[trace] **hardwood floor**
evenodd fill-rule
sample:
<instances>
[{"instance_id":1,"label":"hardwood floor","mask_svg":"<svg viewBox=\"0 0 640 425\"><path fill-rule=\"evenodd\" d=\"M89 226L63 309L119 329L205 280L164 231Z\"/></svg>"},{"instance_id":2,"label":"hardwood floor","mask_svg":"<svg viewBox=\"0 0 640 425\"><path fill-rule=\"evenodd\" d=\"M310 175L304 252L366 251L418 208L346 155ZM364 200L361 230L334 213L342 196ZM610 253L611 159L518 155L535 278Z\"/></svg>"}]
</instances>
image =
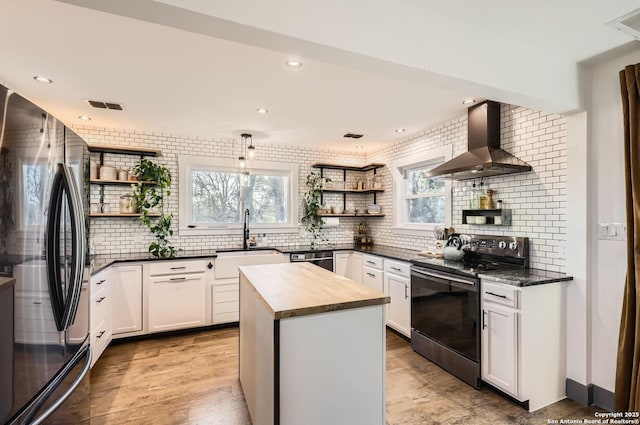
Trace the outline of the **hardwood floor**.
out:
<instances>
[{"instance_id":1,"label":"hardwood floor","mask_svg":"<svg viewBox=\"0 0 640 425\"><path fill-rule=\"evenodd\" d=\"M115 344L109 347L91 371L91 424L173 424L242 425L251 423L238 378L238 328L224 328ZM525 410L487 388L475 390L412 351L408 342L392 332L387 331L387 425L466 424L548 424L547 419L594 419L595 408L585 408L567 399L530 414Z\"/></svg>"}]
</instances>

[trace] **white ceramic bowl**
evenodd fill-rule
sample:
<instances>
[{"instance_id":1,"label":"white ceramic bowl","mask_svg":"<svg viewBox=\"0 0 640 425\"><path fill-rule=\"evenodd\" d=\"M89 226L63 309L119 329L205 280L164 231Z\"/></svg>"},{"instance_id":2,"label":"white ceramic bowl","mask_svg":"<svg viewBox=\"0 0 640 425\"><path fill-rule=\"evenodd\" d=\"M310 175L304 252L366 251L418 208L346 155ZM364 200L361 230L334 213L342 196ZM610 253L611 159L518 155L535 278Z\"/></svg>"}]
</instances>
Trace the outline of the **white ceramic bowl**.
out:
<instances>
[{"instance_id":1,"label":"white ceramic bowl","mask_svg":"<svg viewBox=\"0 0 640 425\"><path fill-rule=\"evenodd\" d=\"M475 224L486 224L486 216L476 216L475 219Z\"/></svg>"},{"instance_id":2,"label":"white ceramic bowl","mask_svg":"<svg viewBox=\"0 0 640 425\"><path fill-rule=\"evenodd\" d=\"M476 222L476 216L467 216L466 219L466 223L469 224L475 224Z\"/></svg>"}]
</instances>

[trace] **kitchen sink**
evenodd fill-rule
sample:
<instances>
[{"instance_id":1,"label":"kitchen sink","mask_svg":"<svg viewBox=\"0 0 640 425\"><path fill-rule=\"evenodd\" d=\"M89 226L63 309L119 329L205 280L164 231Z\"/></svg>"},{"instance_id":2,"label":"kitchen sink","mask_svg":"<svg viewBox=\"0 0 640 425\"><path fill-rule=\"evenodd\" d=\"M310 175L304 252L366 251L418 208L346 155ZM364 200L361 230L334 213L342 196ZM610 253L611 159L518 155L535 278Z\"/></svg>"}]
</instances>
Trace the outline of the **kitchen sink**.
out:
<instances>
[{"instance_id":1,"label":"kitchen sink","mask_svg":"<svg viewBox=\"0 0 640 425\"><path fill-rule=\"evenodd\" d=\"M218 257L243 256L270 255L283 254L279 251L274 249L252 249L250 250L239 250L216 252Z\"/></svg>"},{"instance_id":2,"label":"kitchen sink","mask_svg":"<svg viewBox=\"0 0 640 425\"><path fill-rule=\"evenodd\" d=\"M217 257L214 262L214 279L234 278L238 278L238 266L282 263L289 262L289 257L274 249L264 249L262 250L243 250L218 252Z\"/></svg>"}]
</instances>

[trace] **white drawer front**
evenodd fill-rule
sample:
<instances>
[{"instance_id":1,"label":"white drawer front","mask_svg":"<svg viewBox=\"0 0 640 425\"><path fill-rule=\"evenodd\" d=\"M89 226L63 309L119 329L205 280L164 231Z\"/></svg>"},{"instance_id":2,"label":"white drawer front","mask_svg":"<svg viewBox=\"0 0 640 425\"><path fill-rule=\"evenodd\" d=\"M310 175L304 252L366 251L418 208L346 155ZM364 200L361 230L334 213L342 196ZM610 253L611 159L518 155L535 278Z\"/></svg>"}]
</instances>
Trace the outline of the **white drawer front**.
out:
<instances>
[{"instance_id":1,"label":"white drawer front","mask_svg":"<svg viewBox=\"0 0 640 425\"><path fill-rule=\"evenodd\" d=\"M383 260L382 258L366 254L364 254L363 257L363 265L365 266L374 268L383 270Z\"/></svg>"},{"instance_id":2,"label":"white drawer front","mask_svg":"<svg viewBox=\"0 0 640 425\"><path fill-rule=\"evenodd\" d=\"M91 307L90 311L91 317L91 330L95 329L97 325L103 322L107 322L108 313L108 309L111 302L107 290L101 290L92 297L91 302Z\"/></svg>"},{"instance_id":3,"label":"white drawer front","mask_svg":"<svg viewBox=\"0 0 640 425\"><path fill-rule=\"evenodd\" d=\"M239 292L226 291L228 292L223 292L215 293L213 302L216 304L228 302L236 302L236 304L239 300Z\"/></svg>"},{"instance_id":4,"label":"white drawer front","mask_svg":"<svg viewBox=\"0 0 640 425\"><path fill-rule=\"evenodd\" d=\"M95 275L91 276L90 281L90 294L92 295L96 293L103 288L107 287L109 285L110 275L110 269L108 269L95 274Z\"/></svg>"},{"instance_id":5,"label":"white drawer front","mask_svg":"<svg viewBox=\"0 0 640 425\"><path fill-rule=\"evenodd\" d=\"M482 292L482 299L485 301L503 305L515 308L519 308L519 290L516 288L508 285L496 283L492 283L482 280L481 284Z\"/></svg>"},{"instance_id":6,"label":"white drawer front","mask_svg":"<svg viewBox=\"0 0 640 425\"><path fill-rule=\"evenodd\" d=\"M204 260L191 260L189 261L164 261L158 262L154 261L150 263L149 270L151 276L174 274L178 274L202 272L206 271L206 264Z\"/></svg>"},{"instance_id":7,"label":"white drawer front","mask_svg":"<svg viewBox=\"0 0 640 425\"><path fill-rule=\"evenodd\" d=\"M410 264L408 263L393 260L385 259L384 262L384 268L385 272L391 273L402 276L410 277Z\"/></svg>"}]
</instances>

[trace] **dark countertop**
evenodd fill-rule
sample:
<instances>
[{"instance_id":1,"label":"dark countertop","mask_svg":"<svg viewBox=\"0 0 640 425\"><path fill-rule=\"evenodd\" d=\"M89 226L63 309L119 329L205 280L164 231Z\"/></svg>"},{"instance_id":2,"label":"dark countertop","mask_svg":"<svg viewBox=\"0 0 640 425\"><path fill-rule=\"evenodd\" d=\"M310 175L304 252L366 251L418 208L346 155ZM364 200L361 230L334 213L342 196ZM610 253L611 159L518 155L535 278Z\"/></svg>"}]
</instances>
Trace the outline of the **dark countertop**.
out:
<instances>
[{"instance_id":1,"label":"dark countertop","mask_svg":"<svg viewBox=\"0 0 640 425\"><path fill-rule=\"evenodd\" d=\"M336 244L314 247L309 245L279 246L272 247L250 248L255 250L275 249L285 254L319 251L354 251L402 261L418 261L440 271L449 272L453 271L463 275L469 276L464 267L462 261L445 260L441 258L431 258L418 255L418 251L382 245L364 246L355 246L351 244ZM572 280L571 276L557 272L529 268L523 269L506 270L478 273L476 277L514 286L523 287ZM209 258L215 258L219 252L238 251L238 249L212 250L198 250L180 251L174 258L157 258L146 252L138 253L103 255L96 255L91 257L91 273L94 274L117 262L121 263L147 261L166 261L186 259Z\"/></svg>"},{"instance_id":2,"label":"dark countertop","mask_svg":"<svg viewBox=\"0 0 640 425\"><path fill-rule=\"evenodd\" d=\"M495 271L480 272L473 274L481 279L485 279L514 286L523 287L572 280L572 277L563 273L530 268L518 269ZM444 272L452 272L468 276L470 275L468 268L464 267L462 261L445 260L441 258L434 258L418 256L412 260L425 264L429 267Z\"/></svg>"},{"instance_id":3,"label":"dark countertop","mask_svg":"<svg viewBox=\"0 0 640 425\"><path fill-rule=\"evenodd\" d=\"M417 256L418 252L419 251L382 245L360 246L355 246L352 244L332 244L313 248L309 245L298 245L286 247L274 247L284 253L301 253L317 251L341 251L346 250L360 252L403 261L409 261Z\"/></svg>"},{"instance_id":4,"label":"dark countertop","mask_svg":"<svg viewBox=\"0 0 640 425\"><path fill-rule=\"evenodd\" d=\"M481 279L485 279L514 286L522 287L573 280L573 277L562 273L537 269L529 268L527 269L507 270L482 273L478 275Z\"/></svg>"},{"instance_id":5,"label":"dark countertop","mask_svg":"<svg viewBox=\"0 0 640 425\"><path fill-rule=\"evenodd\" d=\"M94 274L108 267L116 262L121 263L147 261L166 261L203 258L215 258L220 251L212 250L192 250L188 251L179 251L176 256L171 258L158 258L153 256L147 252L103 255L94 255L90 257L91 270L91 274Z\"/></svg>"}]
</instances>

